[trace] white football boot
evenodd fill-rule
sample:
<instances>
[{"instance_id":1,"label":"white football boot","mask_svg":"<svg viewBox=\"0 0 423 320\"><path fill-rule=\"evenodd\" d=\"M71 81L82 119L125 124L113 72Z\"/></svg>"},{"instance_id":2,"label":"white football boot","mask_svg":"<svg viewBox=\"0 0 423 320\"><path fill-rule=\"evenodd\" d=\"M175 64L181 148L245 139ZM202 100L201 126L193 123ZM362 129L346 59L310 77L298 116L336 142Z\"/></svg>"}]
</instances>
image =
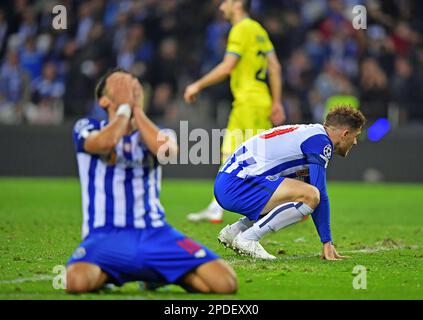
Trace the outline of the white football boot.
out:
<instances>
[{"instance_id":1,"label":"white football boot","mask_svg":"<svg viewBox=\"0 0 423 320\"><path fill-rule=\"evenodd\" d=\"M239 253L247 255L257 259L268 260L273 260L277 259L276 257L268 253L262 246L259 242L260 241L249 240L242 238L239 233L234 239L232 243L232 248Z\"/></svg>"},{"instance_id":2,"label":"white football boot","mask_svg":"<svg viewBox=\"0 0 423 320\"><path fill-rule=\"evenodd\" d=\"M239 231L235 232L231 227L231 225L227 225L227 226L223 228L220 232L218 236L218 241L226 247L231 248L234 238L241 232Z\"/></svg>"}]
</instances>

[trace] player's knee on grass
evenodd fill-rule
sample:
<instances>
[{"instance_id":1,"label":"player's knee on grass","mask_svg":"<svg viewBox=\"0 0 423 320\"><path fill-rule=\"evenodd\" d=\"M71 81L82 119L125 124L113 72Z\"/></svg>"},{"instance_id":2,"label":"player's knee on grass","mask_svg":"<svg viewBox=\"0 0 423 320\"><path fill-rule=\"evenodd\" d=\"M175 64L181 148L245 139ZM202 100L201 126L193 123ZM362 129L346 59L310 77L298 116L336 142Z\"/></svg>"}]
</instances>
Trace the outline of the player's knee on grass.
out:
<instances>
[{"instance_id":1,"label":"player's knee on grass","mask_svg":"<svg viewBox=\"0 0 423 320\"><path fill-rule=\"evenodd\" d=\"M77 272L70 270L68 270L66 276L66 291L69 293L78 293L87 292L88 290L88 283L86 280L85 275L80 273L81 272Z\"/></svg>"},{"instance_id":2,"label":"player's knee on grass","mask_svg":"<svg viewBox=\"0 0 423 320\"><path fill-rule=\"evenodd\" d=\"M95 266L90 266L86 264L74 264L67 267L66 278L66 291L69 293L83 293L93 291L99 288L103 284L106 279L105 275L101 273L101 269Z\"/></svg>"},{"instance_id":3,"label":"player's knee on grass","mask_svg":"<svg viewBox=\"0 0 423 320\"><path fill-rule=\"evenodd\" d=\"M187 290L192 292L205 293L228 294L236 293L238 288L236 275L232 268L222 260L217 260L203 264L194 271L187 275L184 280Z\"/></svg>"},{"instance_id":4,"label":"player's knee on grass","mask_svg":"<svg viewBox=\"0 0 423 320\"><path fill-rule=\"evenodd\" d=\"M222 261L215 261L222 265L224 269L217 269L211 276L211 285L212 293L227 294L233 294L237 292L238 287L236 274L233 270L229 265Z\"/></svg>"}]
</instances>

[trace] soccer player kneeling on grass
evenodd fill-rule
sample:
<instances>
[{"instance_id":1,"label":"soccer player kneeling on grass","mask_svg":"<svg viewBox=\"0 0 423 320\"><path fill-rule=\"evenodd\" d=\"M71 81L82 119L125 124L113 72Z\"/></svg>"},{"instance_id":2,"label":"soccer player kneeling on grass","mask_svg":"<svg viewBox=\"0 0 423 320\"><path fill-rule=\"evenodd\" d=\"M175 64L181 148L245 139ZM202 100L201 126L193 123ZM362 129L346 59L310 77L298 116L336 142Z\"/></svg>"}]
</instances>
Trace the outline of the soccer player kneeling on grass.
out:
<instances>
[{"instance_id":1,"label":"soccer player kneeling on grass","mask_svg":"<svg viewBox=\"0 0 423 320\"><path fill-rule=\"evenodd\" d=\"M173 283L178 284L190 292L215 293L234 293L237 289L236 276L232 268L207 248L195 242L176 230L165 221L163 208L159 200L161 169L156 155L166 143L168 155L176 154L178 149L176 142L160 131L145 115L142 108L143 92L139 81L122 70L113 70L102 78L97 86L96 93L99 104L108 111L108 121L99 122L92 119L83 119L77 122L74 129L74 141L76 150L82 193L83 219L83 241L73 254L67 264L67 291L71 293L89 292L100 288L107 283L119 285L131 281L144 281L155 285Z\"/></svg>"},{"instance_id":2,"label":"soccer player kneeling on grass","mask_svg":"<svg viewBox=\"0 0 423 320\"><path fill-rule=\"evenodd\" d=\"M330 225L330 215L329 200L326 189L326 168L334 153L345 157L357 140L365 123L365 119L361 112L350 107L340 106L328 113L324 125L317 124L280 126L255 136L244 143L232 154L221 168L215 182L215 196L220 205L227 210L245 215L239 221L222 229L218 237L220 242L236 251L260 259L272 260L277 258L270 254L260 245L259 240L269 232L279 230L300 221L306 216L311 214L323 246L322 258L329 260L343 259L333 246Z\"/></svg>"}]
</instances>

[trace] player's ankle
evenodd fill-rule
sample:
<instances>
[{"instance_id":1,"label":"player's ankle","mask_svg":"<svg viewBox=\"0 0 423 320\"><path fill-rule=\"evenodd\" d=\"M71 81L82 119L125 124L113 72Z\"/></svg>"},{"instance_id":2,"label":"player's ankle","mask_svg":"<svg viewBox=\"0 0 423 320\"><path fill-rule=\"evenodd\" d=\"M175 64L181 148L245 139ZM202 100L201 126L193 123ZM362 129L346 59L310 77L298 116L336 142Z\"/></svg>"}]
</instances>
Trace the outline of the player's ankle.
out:
<instances>
[{"instance_id":1,"label":"player's ankle","mask_svg":"<svg viewBox=\"0 0 423 320\"><path fill-rule=\"evenodd\" d=\"M252 227L240 233L239 236L242 240L254 241L258 241L262 238L255 232L254 227Z\"/></svg>"}]
</instances>

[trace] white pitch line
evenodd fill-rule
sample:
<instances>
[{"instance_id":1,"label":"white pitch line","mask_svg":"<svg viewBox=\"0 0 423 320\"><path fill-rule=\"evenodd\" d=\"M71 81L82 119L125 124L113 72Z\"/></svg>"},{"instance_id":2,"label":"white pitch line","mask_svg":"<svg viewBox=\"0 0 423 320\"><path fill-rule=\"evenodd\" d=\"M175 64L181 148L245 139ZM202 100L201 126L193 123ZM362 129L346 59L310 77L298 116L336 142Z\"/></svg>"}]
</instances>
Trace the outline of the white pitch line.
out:
<instances>
[{"instance_id":1,"label":"white pitch line","mask_svg":"<svg viewBox=\"0 0 423 320\"><path fill-rule=\"evenodd\" d=\"M348 250L342 252L351 253L373 253L381 251L389 251L406 249L413 250L421 248L417 246L411 246L409 247L395 247L389 248L385 247L377 248L371 249L373 248L366 249Z\"/></svg>"},{"instance_id":2,"label":"white pitch line","mask_svg":"<svg viewBox=\"0 0 423 320\"><path fill-rule=\"evenodd\" d=\"M375 253L383 251L391 251L405 249L414 250L422 248L418 246L411 246L409 247L400 247L388 248L384 247L371 249L367 249L347 250L341 252L343 253ZM0 280L0 284L16 284L20 283L31 282L46 281L53 280L54 277L50 275L40 275L40 276L29 278L20 278L8 280ZM297 260L307 258L319 257L319 254L314 254L312 255L293 256L289 257L281 257L280 260Z\"/></svg>"},{"instance_id":3,"label":"white pitch line","mask_svg":"<svg viewBox=\"0 0 423 320\"><path fill-rule=\"evenodd\" d=\"M404 247L395 247L391 248L383 247L371 249L371 248L367 249L347 250L341 250L342 252L341 253L370 253L375 253L385 251L390 251L406 249L413 250L419 249L422 247L416 246L411 246L407 247L403 246ZM318 257L321 255L319 254L314 254L312 255L295 256L289 257L284 257L286 258L281 257L281 259L288 260L297 260L307 258Z\"/></svg>"},{"instance_id":4,"label":"white pitch line","mask_svg":"<svg viewBox=\"0 0 423 320\"><path fill-rule=\"evenodd\" d=\"M38 276L30 278L20 278L9 280L0 280L0 284L16 284L20 283L31 282L46 281L53 280L54 277L50 275L42 275Z\"/></svg>"}]
</instances>

